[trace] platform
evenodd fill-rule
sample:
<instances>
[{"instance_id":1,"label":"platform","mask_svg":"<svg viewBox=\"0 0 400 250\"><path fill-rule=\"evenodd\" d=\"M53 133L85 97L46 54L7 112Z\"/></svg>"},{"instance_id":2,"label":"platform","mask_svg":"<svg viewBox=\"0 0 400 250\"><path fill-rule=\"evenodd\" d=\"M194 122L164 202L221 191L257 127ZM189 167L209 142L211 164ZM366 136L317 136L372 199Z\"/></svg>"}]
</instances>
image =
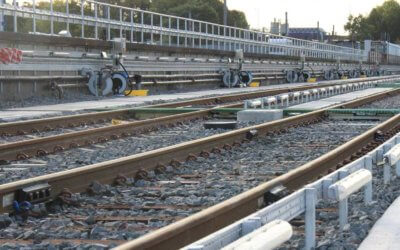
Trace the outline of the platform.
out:
<instances>
[{"instance_id":1,"label":"platform","mask_svg":"<svg viewBox=\"0 0 400 250\"><path fill-rule=\"evenodd\" d=\"M206 90L172 94L167 94L155 95L140 97L127 97L123 96L103 99L98 101L90 101L67 103L63 104L47 105L1 110L0 113L0 122L14 121L22 119L26 119L39 118L45 116L51 116L60 115L64 112L76 112L91 109L110 108L114 108L128 106L142 106L157 101L166 101L170 102L188 99L192 99L216 95L224 95L273 89L280 88L289 88L307 85L311 85L308 83L299 83L293 84L283 84L273 85L256 88L243 88L221 89Z\"/></svg>"},{"instance_id":2,"label":"platform","mask_svg":"<svg viewBox=\"0 0 400 250\"><path fill-rule=\"evenodd\" d=\"M334 96L314 101L304 103L292 106L286 109L289 109L287 110L293 109L297 109L295 110L302 109L313 110L320 109L328 107L353 100L370 95L371 95L383 92L391 89L393 88L368 88L370 89L359 90L361 91L356 91L344 94Z\"/></svg>"},{"instance_id":3,"label":"platform","mask_svg":"<svg viewBox=\"0 0 400 250\"><path fill-rule=\"evenodd\" d=\"M399 217L400 209L400 198L399 196L386 211L382 217L377 221L369 233L367 237L362 243L359 248L359 250L396 250L400 249L400 215Z\"/></svg>"}]
</instances>

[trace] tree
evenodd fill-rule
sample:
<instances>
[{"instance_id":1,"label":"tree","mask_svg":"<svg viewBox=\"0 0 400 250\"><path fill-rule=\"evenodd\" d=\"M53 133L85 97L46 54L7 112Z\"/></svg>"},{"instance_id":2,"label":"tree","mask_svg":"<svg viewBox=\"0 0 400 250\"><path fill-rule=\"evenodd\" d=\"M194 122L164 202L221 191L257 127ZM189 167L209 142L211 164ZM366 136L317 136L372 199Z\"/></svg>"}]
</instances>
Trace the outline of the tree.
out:
<instances>
[{"instance_id":1,"label":"tree","mask_svg":"<svg viewBox=\"0 0 400 250\"><path fill-rule=\"evenodd\" d=\"M144 10L149 10L151 5L151 0L104 0L100 2L108 2L108 3L131 8L136 8Z\"/></svg>"},{"instance_id":2,"label":"tree","mask_svg":"<svg viewBox=\"0 0 400 250\"><path fill-rule=\"evenodd\" d=\"M371 31L373 28L367 21L367 19L361 15L357 16L354 16L350 15L348 19L348 23L344 26L345 30L349 31L350 35L350 37L354 40L361 40L370 39L371 37Z\"/></svg>"},{"instance_id":3,"label":"tree","mask_svg":"<svg viewBox=\"0 0 400 250\"><path fill-rule=\"evenodd\" d=\"M184 17L196 19L203 21L216 23L223 24L223 15L224 5L222 1L216 0L152 0L151 7L151 11L157 12ZM228 25L243 28L248 28L249 26L244 13L240 11L233 10L228 12Z\"/></svg>"},{"instance_id":4,"label":"tree","mask_svg":"<svg viewBox=\"0 0 400 250\"><path fill-rule=\"evenodd\" d=\"M234 10L230 10L228 16L228 25L231 26L245 28L245 29L249 28L249 26L245 15L243 12Z\"/></svg>"},{"instance_id":5,"label":"tree","mask_svg":"<svg viewBox=\"0 0 400 250\"><path fill-rule=\"evenodd\" d=\"M393 42L400 40L400 5L397 1L393 0L387 0L380 6L375 7L366 17L360 15L356 17L350 15L348 21L344 27L346 31L349 31L351 37L357 40L371 39L376 40L387 40Z\"/></svg>"}]
</instances>

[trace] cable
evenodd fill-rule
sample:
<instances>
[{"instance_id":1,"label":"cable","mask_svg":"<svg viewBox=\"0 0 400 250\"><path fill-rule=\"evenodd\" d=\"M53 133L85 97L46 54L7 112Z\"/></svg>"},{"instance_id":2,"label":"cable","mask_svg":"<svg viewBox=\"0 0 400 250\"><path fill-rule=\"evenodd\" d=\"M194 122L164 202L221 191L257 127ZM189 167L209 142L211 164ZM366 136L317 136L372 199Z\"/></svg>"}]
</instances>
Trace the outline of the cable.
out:
<instances>
[{"instance_id":1,"label":"cable","mask_svg":"<svg viewBox=\"0 0 400 250\"><path fill-rule=\"evenodd\" d=\"M127 96L129 96L132 92L134 89L134 85L133 85L130 77L129 74L124 66L120 61L121 60L117 60L119 65L121 66L126 74L128 81L129 91L125 91L124 95Z\"/></svg>"}]
</instances>

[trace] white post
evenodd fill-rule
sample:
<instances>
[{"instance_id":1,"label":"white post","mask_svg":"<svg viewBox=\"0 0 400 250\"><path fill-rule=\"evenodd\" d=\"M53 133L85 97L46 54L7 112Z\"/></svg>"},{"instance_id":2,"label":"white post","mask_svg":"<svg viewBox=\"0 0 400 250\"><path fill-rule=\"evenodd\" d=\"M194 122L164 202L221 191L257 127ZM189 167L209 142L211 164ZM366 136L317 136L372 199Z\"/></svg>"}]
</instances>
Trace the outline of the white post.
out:
<instances>
[{"instance_id":1,"label":"white post","mask_svg":"<svg viewBox=\"0 0 400 250\"><path fill-rule=\"evenodd\" d=\"M372 181L366 185L364 192L364 200L365 204L369 204L371 203L373 198L372 195L373 188L372 185ZM368 156L365 156L364 165L365 169L369 170L372 174L372 158L370 155L366 155Z\"/></svg>"},{"instance_id":2,"label":"white post","mask_svg":"<svg viewBox=\"0 0 400 250\"><path fill-rule=\"evenodd\" d=\"M383 176L384 178L384 184L386 185L390 183L391 176L390 171L391 167L390 162L385 161L384 164ZM383 154L387 153L392 147L393 145L392 143L388 143L388 144L383 145ZM383 156L382 157L383 159Z\"/></svg>"},{"instance_id":3,"label":"white post","mask_svg":"<svg viewBox=\"0 0 400 250\"><path fill-rule=\"evenodd\" d=\"M316 190L313 188L306 188L305 191L305 201L306 205L305 220L305 249L314 249L316 243L315 238L316 230L315 226L316 214L315 208L316 204Z\"/></svg>"},{"instance_id":4,"label":"white post","mask_svg":"<svg viewBox=\"0 0 400 250\"><path fill-rule=\"evenodd\" d=\"M346 198L344 199L339 201L339 222L340 230L343 230L344 226L348 223L348 198Z\"/></svg>"},{"instance_id":5,"label":"white post","mask_svg":"<svg viewBox=\"0 0 400 250\"><path fill-rule=\"evenodd\" d=\"M322 192L323 190L322 195L323 199L329 199L329 187L333 184L333 180L330 178L326 178L322 180Z\"/></svg>"},{"instance_id":6,"label":"white post","mask_svg":"<svg viewBox=\"0 0 400 250\"><path fill-rule=\"evenodd\" d=\"M381 148L377 150L376 153L376 163L377 165L383 161L383 155L384 153L382 148Z\"/></svg>"},{"instance_id":7,"label":"white post","mask_svg":"<svg viewBox=\"0 0 400 250\"><path fill-rule=\"evenodd\" d=\"M384 180L384 184L387 185L390 183L391 176L390 175L390 171L391 165L390 167L389 163L385 162L384 165L383 176Z\"/></svg>"},{"instance_id":8,"label":"white post","mask_svg":"<svg viewBox=\"0 0 400 250\"><path fill-rule=\"evenodd\" d=\"M256 217L252 217L254 218L250 218L244 221L242 225L242 236L244 236L248 234L261 227L262 226L261 219L262 218Z\"/></svg>"}]
</instances>

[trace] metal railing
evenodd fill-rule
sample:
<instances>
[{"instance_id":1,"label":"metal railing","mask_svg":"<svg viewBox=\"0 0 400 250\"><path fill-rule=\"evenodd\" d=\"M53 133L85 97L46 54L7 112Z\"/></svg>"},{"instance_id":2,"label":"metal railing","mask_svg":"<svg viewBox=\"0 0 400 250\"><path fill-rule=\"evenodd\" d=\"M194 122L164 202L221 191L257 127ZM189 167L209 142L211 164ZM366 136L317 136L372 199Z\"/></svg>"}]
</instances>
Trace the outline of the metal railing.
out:
<instances>
[{"instance_id":1,"label":"metal railing","mask_svg":"<svg viewBox=\"0 0 400 250\"><path fill-rule=\"evenodd\" d=\"M88 0L81 0L79 4L80 12L70 10L70 0L65 1L65 11L54 11L54 0L50 0L48 7L40 9L36 0L24 0L24 6L18 6L17 1L7 0L4 4L0 4L0 12L6 17L12 17L12 31L18 32L18 19L28 19L32 21L32 34L39 33L38 22L50 22L49 30L43 32L52 35L57 35L56 29L60 29L62 23L62 29L71 32L73 27L72 36L86 38L111 40L118 37L125 37L129 42L154 45L232 51L242 48L245 53L266 54L281 56L291 56L298 57L302 55L312 58L335 60L365 61L362 50L316 42L275 35L263 32L233 27L181 17L167 15Z\"/></svg>"}]
</instances>

